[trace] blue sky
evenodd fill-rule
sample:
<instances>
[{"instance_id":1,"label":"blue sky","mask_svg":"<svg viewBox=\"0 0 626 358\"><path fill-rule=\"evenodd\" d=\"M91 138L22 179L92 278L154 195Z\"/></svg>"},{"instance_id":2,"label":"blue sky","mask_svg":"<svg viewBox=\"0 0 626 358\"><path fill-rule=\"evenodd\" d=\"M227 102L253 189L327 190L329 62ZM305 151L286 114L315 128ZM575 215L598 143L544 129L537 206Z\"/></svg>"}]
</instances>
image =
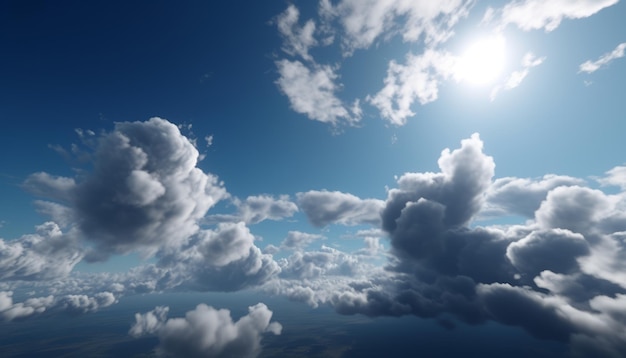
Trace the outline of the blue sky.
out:
<instances>
[{"instance_id":1,"label":"blue sky","mask_svg":"<svg viewBox=\"0 0 626 358\"><path fill-rule=\"evenodd\" d=\"M626 350L625 330L626 270L624 266L626 221L623 94L626 71L626 31L622 26L626 5L616 0L484 2L480 1L323 0L216 4L198 1L178 3L158 1L84 3L78 2L4 1L0 6L0 117L5 125L0 144L0 315L5 326L70 313L93 314L140 295L197 293L202 307L188 309L185 329L195 332L191 339L163 310L146 304L130 329L131 336L158 338L157 352L179 356L260 355L264 338L279 346L280 309L269 304L278 298L334 312L337 323L351 315L376 317L403 316L471 328L509 325L535 338L564 343L572 356L618 356ZM245 292L264 304L253 306L237 325L206 292ZM214 328L236 332L205 347L196 344ZM172 301L170 311L181 316ZM245 314L245 307L228 307ZM195 351L180 351L186 344Z\"/></svg>"}]
</instances>

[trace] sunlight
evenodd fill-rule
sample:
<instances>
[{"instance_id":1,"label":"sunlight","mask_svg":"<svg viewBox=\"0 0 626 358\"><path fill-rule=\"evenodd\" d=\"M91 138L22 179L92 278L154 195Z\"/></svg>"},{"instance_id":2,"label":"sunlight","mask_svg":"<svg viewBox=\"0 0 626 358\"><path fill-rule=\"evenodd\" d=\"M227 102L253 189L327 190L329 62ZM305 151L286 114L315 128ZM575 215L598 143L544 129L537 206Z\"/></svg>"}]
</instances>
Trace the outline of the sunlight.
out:
<instances>
[{"instance_id":1,"label":"sunlight","mask_svg":"<svg viewBox=\"0 0 626 358\"><path fill-rule=\"evenodd\" d=\"M502 71L505 63L506 53L505 38L500 35L493 35L491 36L482 38L470 44L459 59L458 75L461 80L476 85L484 85L494 82L498 77Z\"/></svg>"}]
</instances>

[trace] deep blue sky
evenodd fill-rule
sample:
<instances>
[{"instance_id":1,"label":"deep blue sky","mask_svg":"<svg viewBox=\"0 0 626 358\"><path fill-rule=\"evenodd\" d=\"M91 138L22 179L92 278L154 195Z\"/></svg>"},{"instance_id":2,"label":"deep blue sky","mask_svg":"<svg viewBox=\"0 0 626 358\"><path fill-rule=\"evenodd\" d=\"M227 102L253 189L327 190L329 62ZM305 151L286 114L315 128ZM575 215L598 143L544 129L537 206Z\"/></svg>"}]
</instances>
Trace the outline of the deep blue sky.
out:
<instances>
[{"instance_id":1,"label":"deep blue sky","mask_svg":"<svg viewBox=\"0 0 626 358\"><path fill-rule=\"evenodd\" d=\"M271 307L272 300L291 299L304 308L297 315L306 322L306 304L317 306L340 325L349 316L406 316L402 322L426 319L433 328L441 317L460 325L455 335L510 325L512 334L543 348L537 336L579 355L617 355L626 343L608 332L624 330L623 307L626 291L623 235L626 219L623 94L626 65L625 3L615 0L546 2L535 0L504 2L451 0L446 2L374 0L245 2L167 1L4 1L0 3L0 153L0 316L8 327L23 318L33 322L68 311L88 314L141 294L245 290L253 302L231 307L235 321L255 302L265 302L280 323L281 307ZM162 351L179 355L161 329L144 327L143 335L158 337ZM521 306L538 315L530 321L511 313ZM267 337L274 350L289 333L285 324L282 335ZM220 308L204 294L184 312L201 303ZM475 47L499 42L505 47L482 46L477 59L468 55ZM227 354L227 349L210 348L198 354ZM174 303L158 303L171 306L169 317L182 316ZM386 317L363 325L394 325ZM146 304L139 312L151 311L156 304ZM502 300L518 303L509 306L496 304Z\"/></svg>"}]
</instances>

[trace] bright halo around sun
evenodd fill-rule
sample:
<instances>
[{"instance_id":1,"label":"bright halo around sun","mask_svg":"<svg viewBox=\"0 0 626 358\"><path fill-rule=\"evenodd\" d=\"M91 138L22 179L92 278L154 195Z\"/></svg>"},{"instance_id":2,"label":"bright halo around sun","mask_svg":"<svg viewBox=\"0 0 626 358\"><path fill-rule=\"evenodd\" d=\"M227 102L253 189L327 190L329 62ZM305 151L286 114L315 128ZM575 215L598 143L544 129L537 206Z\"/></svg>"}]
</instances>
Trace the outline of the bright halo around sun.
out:
<instances>
[{"instance_id":1,"label":"bright halo around sun","mask_svg":"<svg viewBox=\"0 0 626 358\"><path fill-rule=\"evenodd\" d=\"M459 59L458 68L460 79L474 85L485 85L494 82L500 75L505 65L506 57L506 49L505 40L502 35L492 35L480 39L470 44Z\"/></svg>"}]
</instances>

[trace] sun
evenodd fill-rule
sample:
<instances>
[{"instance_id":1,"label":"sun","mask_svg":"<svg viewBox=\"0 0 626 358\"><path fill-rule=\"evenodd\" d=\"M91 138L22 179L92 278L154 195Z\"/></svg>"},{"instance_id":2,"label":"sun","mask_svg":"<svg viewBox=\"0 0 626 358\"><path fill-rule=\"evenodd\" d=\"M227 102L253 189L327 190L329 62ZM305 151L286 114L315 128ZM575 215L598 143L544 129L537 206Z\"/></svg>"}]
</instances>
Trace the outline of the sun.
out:
<instances>
[{"instance_id":1,"label":"sun","mask_svg":"<svg viewBox=\"0 0 626 358\"><path fill-rule=\"evenodd\" d=\"M498 78L504 68L506 57L506 46L504 37L500 35L491 35L477 40L467 46L464 52L459 59L458 66L458 76L461 81L465 81L474 85L484 85L492 83Z\"/></svg>"}]
</instances>

